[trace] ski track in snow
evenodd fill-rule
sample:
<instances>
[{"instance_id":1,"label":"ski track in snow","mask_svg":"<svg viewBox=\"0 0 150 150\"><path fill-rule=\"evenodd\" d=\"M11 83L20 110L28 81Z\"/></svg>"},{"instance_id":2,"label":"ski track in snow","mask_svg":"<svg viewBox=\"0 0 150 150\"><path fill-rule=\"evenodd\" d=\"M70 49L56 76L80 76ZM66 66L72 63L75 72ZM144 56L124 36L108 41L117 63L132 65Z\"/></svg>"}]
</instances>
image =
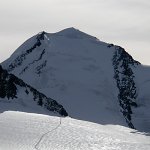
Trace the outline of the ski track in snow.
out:
<instances>
[{"instance_id":1,"label":"ski track in snow","mask_svg":"<svg viewBox=\"0 0 150 150\"><path fill-rule=\"evenodd\" d=\"M150 150L150 136L146 136L141 134L136 134L135 130L130 129L122 126L116 125L102 125L74 119L67 117L68 118L63 118L41 115L26 113L8 111L0 114L0 150Z\"/></svg>"},{"instance_id":2,"label":"ski track in snow","mask_svg":"<svg viewBox=\"0 0 150 150\"><path fill-rule=\"evenodd\" d=\"M54 129L53 129L43 134L35 146L35 149L39 150L38 147L43 139L44 139L44 137L50 133L51 133L59 128L61 124L61 117L59 123Z\"/></svg>"}]
</instances>

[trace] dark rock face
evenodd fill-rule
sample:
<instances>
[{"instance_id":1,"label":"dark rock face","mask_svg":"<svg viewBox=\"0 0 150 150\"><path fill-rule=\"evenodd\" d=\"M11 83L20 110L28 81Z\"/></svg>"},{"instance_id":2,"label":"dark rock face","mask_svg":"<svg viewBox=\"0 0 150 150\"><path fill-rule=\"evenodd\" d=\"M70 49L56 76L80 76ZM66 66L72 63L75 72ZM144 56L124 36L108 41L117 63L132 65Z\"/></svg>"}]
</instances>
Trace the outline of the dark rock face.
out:
<instances>
[{"instance_id":1,"label":"dark rock face","mask_svg":"<svg viewBox=\"0 0 150 150\"><path fill-rule=\"evenodd\" d=\"M0 97L3 98L7 97L9 99L17 98L17 89L13 81L15 80L13 79L15 79L13 75L9 75L5 69L4 71L0 65Z\"/></svg>"},{"instance_id":2,"label":"dark rock face","mask_svg":"<svg viewBox=\"0 0 150 150\"><path fill-rule=\"evenodd\" d=\"M18 78L14 75L12 74L8 74L8 73L5 69L4 71L0 65L0 97L3 98L8 98L10 100L17 98L17 91L19 90L18 87L20 88L24 88L25 89L25 93L28 95L29 93L33 95L33 100L37 102L37 104L49 110L50 111L55 112L61 115L62 116L68 116L68 114L65 109L64 109L62 105L59 104L54 100L50 98L48 98L43 94L39 92L38 91L27 84L23 82L24 81Z\"/></svg>"},{"instance_id":3,"label":"dark rock face","mask_svg":"<svg viewBox=\"0 0 150 150\"><path fill-rule=\"evenodd\" d=\"M31 65L37 62L42 59L42 58L45 53L45 48L41 53L39 57L40 58L38 58L34 60L30 63L24 68L22 70L19 74L20 75L24 73L30 66Z\"/></svg>"},{"instance_id":4,"label":"dark rock face","mask_svg":"<svg viewBox=\"0 0 150 150\"><path fill-rule=\"evenodd\" d=\"M134 78L134 74L132 68L137 66L138 64L139 66L139 62L135 61L124 49L118 46L115 46L116 51L115 52L113 58L114 73L114 77L116 81L117 85L117 86L119 90L118 98L121 109L120 110L122 113L129 127L134 129L135 128L133 124L132 123L132 107L137 107L136 99L137 97L137 92L135 83Z\"/></svg>"}]
</instances>

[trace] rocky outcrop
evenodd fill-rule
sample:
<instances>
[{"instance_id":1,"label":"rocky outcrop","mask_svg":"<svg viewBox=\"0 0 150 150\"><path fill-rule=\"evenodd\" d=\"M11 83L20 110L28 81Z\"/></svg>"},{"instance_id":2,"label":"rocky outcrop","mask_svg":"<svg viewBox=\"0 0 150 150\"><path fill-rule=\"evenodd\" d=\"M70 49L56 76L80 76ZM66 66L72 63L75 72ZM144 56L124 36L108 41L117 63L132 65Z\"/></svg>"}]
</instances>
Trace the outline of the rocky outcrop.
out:
<instances>
[{"instance_id":1,"label":"rocky outcrop","mask_svg":"<svg viewBox=\"0 0 150 150\"><path fill-rule=\"evenodd\" d=\"M45 95L41 93L29 85L27 84L22 80L18 78L14 75L13 74L9 74L5 69L4 71L0 65L0 98L5 98L11 101L17 98L18 92L21 88L25 90L23 91L27 94L25 95L32 95L32 99L30 99L36 102L36 103L44 108L48 109L50 111L60 114L62 116L68 116L68 114L65 109L64 109L62 105L58 104L57 101L54 100L45 96Z\"/></svg>"},{"instance_id":2,"label":"rocky outcrop","mask_svg":"<svg viewBox=\"0 0 150 150\"><path fill-rule=\"evenodd\" d=\"M45 53L45 48L41 53L39 57L40 58L38 58L34 60L30 63L24 68L23 69L19 74L20 75L24 73L30 66L42 59L42 58Z\"/></svg>"},{"instance_id":3,"label":"rocky outcrop","mask_svg":"<svg viewBox=\"0 0 150 150\"><path fill-rule=\"evenodd\" d=\"M136 85L134 79L134 73L132 69L138 65L139 65L139 62L135 61L124 49L118 46L115 46L116 51L115 52L113 58L114 75L117 85L119 91L118 98L120 106L120 110L122 113L127 123L130 128L135 128L133 124L132 123L132 107L137 107L136 99L137 97L137 92Z\"/></svg>"}]
</instances>

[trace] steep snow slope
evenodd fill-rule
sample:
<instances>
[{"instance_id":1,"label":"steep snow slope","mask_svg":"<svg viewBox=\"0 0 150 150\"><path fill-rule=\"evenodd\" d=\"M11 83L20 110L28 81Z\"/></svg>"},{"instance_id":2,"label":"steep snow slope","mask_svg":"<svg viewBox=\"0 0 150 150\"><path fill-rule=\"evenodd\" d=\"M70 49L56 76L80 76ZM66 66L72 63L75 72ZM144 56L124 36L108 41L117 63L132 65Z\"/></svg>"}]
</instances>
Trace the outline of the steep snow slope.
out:
<instances>
[{"instance_id":1,"label":"steep snow slope","mask_svg":"<svg viewBox=\"0 0 150 150\"><path fill-rule=\"evenodd\" d=\"M63 118L41 115L25 113L8 111L0 114L0 149L3 150L62 150L150 150L150 136L141 135L145 133L140 133L135 130L130 129L125 127L110 125L105 126L88 122L73 119L69 118Z\"/></svg>"},{"instance_id":2,"label":"steep snow slope","mask_svg":"<svg viewBox=\"0 0 150 150\"><path fill-rule=\"evenodd\" d=\"M143 71L139 68L143 68L138 62L134 61L132 57L128 54L121 47L99 41L98 39L73 28L69 28L59 32L51 34L44 32L42 32L28 40L16 50L9 59L2 63L3 67L9 71L22 79L46 95L58 100L58 102L62 104L70 116L78 119L90 121L103 124L114 124L127 125L132 128L136 128L140 130L150 131L150 122L149 113L150 111L148 107L150 107L149 100L149 96L148 96L144 106L139 104L144 102L144 97L139 92L141 84L140 80L145 81L145 76L138 75ZM142 113L144 108L144 114Z\"/></svg>"}]
</instances>

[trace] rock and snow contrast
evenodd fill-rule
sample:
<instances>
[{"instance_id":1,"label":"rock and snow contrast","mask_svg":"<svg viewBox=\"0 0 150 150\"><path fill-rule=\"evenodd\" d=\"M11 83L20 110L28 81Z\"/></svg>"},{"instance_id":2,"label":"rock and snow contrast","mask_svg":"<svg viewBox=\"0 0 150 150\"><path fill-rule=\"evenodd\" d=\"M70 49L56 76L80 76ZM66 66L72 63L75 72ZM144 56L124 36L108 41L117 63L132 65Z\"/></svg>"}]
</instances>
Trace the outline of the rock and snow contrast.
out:
<instances>
[{"instance_id":1,"label":"rock and snow contrast","mask_svg":"<svg viewBox=\"0 0 150 150\"><path fill-rule=\"evenodd\" d=\"M22 81L22 80L18 78L14 75L12 74L8 74L8 73L5 69L4 71L0 65L0 112L3 112L9 110L30 112L35 113L54 114L60 115L63 116L68 116L67 112L66 111L63 107L63 106L59 104L54 100L50 98L48 98L43 94L39 92L35 89Z\"/></svg>"},{"instance_id":2,"label":"rock and snow contrast","mask_svg":"<svg viewBox=\"0 0 150 150\"><path fill-rule=\"evenodd\" d=\"M74 28L69 28L56 33L50 33L42 32L30 38L24 43L12 54L10 58L5 61L1 64L9 76L13 74L19 81L24 82L25 86L22 88L19 84L14 83L17 89L16 95L12 97L8 100L8 94L3 98L1 95L0 103L1 113L2 117L11 118L15 129L17 126L16 122L22 126L19 122L20 118L29 117L30 124L42 124L32 131L31 136L31 149L50 149L50 147L55 147L51 149L113 149L117 150L122 149L143 149L148 150L148 146L150 149L150 138L140 134L136 134L139 132L150 132L150 94L149 90L150 86L150 67L145 66L136 61L121 47L103 42L95 38ZM51 120L44 122L44 117L47 120L48 116L41 115L28 114L13 112L4 112L7 110L28 112L46 114L50 113L69 117L60 119L56 117L49 117ZM36 147L33 147L39 139L32 138L32 134L38 134L39 138L42 134L49 132L53 134L46 134ZM35 101L35 94L30 90L31 85L35 91L36 91L44 96L44 99L39 96ZM24 127L22 127L16 134L20 135ZM133 136L129 131L136 132ZM30 126L26 134L31 131ZM58 129L53 132L50 132L57 127ZM10 116L16 115L16 119ZM140 140L140 136L143 140L143 144ZM83 120L85 121L78 121L74 119ZM47 110L47 101L49 105ZM43 121L37 122L38 119ZM8 119L4 119L3 123ZM46 146L42 148L38 146ZM47 143L40 145L43 142ZM39 129L39 133L34 133L38 131ZM25 121L28 125L26 118ZM133 129L125 128L129 127ZM5 129L2 134L4 134Z\"/></svg>"}]
</instances>

